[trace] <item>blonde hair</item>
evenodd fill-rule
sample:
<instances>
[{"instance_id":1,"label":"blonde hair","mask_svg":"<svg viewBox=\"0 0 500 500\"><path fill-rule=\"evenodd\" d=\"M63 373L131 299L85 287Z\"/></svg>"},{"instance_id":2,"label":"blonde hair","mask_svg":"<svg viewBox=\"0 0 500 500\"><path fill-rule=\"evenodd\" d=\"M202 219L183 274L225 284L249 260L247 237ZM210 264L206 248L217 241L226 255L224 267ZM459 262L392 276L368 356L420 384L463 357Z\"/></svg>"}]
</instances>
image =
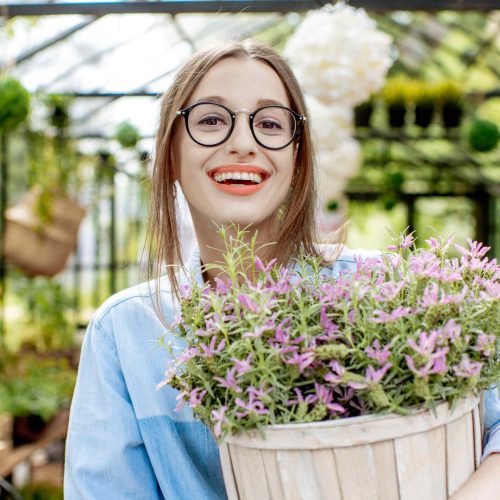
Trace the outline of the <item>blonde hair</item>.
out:
<instances>
[{"instance_id":1,"label":"blonde hair","mask_svg":"<svg viewBox=\"0 0 500 500\"><path fill-rule=\"evenodd\" d=\"M149 262L148 268L149 278L159 280L163 263L167 265L167 275L175 296L179 297L179 285L176 270L177 265L183 265L177 218L176 187L176 165L173 139L176 125L181 126L181 122L176 120L178 110L182 109L200 82L210 69L219 62L227 58L251 58L265 63L272 67L285 86L292 109L298 113L307 116L307 111L302 91L291 69L281 56L269 47L254 41L234 41L221 44L200 51L193 55L178 72L173 83L162 99L159 129L156 140L156 151L152 175L152 186L148 240ZM280 218L280 223L271 252L271 258L277 258L278 263L286 265L301 246L307 254L319 254L314 245L316 238L314 217L316 204L316 193L314 171L314 156L309 123L305 122L296 144L297 148L296 161L289 200L283 208Z\"/></svg>"}]
</instances>

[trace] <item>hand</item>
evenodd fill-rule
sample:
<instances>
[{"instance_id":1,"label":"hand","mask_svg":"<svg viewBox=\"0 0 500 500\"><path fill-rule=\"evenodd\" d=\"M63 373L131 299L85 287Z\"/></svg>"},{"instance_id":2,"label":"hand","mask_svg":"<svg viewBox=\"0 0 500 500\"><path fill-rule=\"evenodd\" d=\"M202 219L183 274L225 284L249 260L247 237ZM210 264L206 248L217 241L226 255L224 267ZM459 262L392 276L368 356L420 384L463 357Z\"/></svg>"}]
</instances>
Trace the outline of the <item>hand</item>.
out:
<instances>
[{"instance_id":1,"label":"hand","mask_svg":"<svg viewBox=\"0 0 500 500\"><path fill-rule=\"evenodd\" d=\"M499 483L500 473L500 453L494 453L485 459L469 480L460 488L460 490L450 497L450 500L498 500L500 496L500 487Z\"/></svg>"}]
</instances>

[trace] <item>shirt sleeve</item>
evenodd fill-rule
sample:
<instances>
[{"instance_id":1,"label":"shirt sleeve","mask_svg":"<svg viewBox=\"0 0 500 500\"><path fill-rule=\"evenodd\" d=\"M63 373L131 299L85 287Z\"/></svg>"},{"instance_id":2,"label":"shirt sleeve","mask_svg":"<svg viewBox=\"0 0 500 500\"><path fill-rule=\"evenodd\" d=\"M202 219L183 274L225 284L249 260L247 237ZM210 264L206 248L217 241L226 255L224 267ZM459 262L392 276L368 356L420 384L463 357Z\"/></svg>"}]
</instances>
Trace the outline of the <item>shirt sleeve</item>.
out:
<instances>
[{"instance_id":1,"label":"shirt sleeve","mask_svg":"<svg viewBox=\"0 0 500 500\"><path fill-rule=\"evenodd\" d=\"M153 500L163 499L143 442L134 410L126 385L113 339L95 319L90 324L84 339L76 386L71 407L66 452L64 487L64 497L69 500L97 500L130 499Z\"/></svg>"},{"instance_id":2,"label":"shirt sleeve","mask_svg":"<svg viewBox=\"0 0 500 500\"><path fill-rule=\"evenodd\" d=\"M482 460L483 460L492 453L500 453L500 406L499 387L496 386L484 392L484 425L485 433Z\"/></svg>"}]
</instances>

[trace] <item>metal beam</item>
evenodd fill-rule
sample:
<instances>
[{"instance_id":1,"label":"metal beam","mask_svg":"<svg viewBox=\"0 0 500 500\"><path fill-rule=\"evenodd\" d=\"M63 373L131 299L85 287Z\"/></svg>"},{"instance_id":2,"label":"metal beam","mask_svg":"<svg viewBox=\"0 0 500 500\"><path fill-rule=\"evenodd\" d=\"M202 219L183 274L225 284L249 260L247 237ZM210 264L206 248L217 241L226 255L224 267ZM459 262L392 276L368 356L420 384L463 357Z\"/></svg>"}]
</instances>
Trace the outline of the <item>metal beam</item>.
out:
<instances>
[{"instance_id":1,"label":"metal beam","mask_svg":"<svg viewBox=\"0 0 500 500\"><path fill-rule=\"evenodd\" d=\"M176 0L172 1L85 2L49 3L0 3L0 15L5 17L78 14L99 15L129 13L168 13L172 14L193 12L202 13L233 12L271 12L304 11L317 8L327 2L320 0L226 0L222 1L212 0ZM421 10L426 11L455 10L462 11L466 10L487 11L500 9L500 0L406 0L402 2L398 0L350 0L350 4L356 7L362 7L368 10L381 11L406 10L410 11Z\"/></svg>"}]
</instances>

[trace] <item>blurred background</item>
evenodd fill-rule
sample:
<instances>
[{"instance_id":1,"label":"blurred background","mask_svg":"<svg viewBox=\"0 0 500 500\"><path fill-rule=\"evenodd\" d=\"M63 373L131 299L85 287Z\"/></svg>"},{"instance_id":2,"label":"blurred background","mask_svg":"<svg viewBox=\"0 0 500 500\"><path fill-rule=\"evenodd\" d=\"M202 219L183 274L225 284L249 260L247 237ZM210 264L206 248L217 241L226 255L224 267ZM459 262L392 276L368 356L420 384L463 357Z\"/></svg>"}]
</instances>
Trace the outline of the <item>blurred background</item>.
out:
<instances>
[{"instance_id":1,"label":"blurred background","mask_svg":"<svg viewBox=\"0 0 500 500\"><path fill-rule=\"evenodd\" d=\"M148 207L149 172L161 94L168 88L178 67L196 50L217 39L252 38L271 44L289 60L306 92L317 148L321 198L317 220L324 238L348 220L347 244L351 247L383 248L391 242L390 232L415 231L419 246L431 235L452 236L462 245L471 237L492 246L491 257L500 255L500 9L498 0L406 0L405 11L393 11L394 2L381 0L342 2L318 12L323 3L303 1L217 1L78 3L52 1L38 3L0 0L0 293L0 498L62 498L63 451L68 412L82 336L94 310L112 293L145 280L144 239ZM188 215L183 218L186 252L192 243Z\"/></svg>"}]
</instances>

